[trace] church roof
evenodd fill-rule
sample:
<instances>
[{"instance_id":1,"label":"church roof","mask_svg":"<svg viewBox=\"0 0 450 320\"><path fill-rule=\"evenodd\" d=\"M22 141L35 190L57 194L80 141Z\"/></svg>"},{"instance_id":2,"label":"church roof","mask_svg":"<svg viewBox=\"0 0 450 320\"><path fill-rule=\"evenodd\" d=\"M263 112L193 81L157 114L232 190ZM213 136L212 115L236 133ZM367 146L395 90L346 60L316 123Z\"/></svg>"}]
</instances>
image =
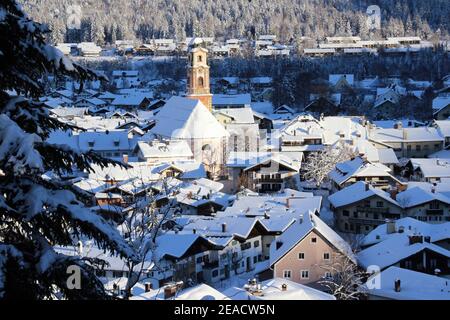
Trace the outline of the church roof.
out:
<instances>
[{"instance_id":1,"label":"church roof","mask_svg":"<svg viewBox=\"0 0 450 320\"><path fill-rule=\"evenodd\" d=\"M177 96L173 96L168 100L159 113L155 116L156 124L152 131L155 134L165 137L169 137L183 139L199 139L220 138L229 136L228 132L224 128L204 105L201 101Z\"/></svg>"}]
</instances>

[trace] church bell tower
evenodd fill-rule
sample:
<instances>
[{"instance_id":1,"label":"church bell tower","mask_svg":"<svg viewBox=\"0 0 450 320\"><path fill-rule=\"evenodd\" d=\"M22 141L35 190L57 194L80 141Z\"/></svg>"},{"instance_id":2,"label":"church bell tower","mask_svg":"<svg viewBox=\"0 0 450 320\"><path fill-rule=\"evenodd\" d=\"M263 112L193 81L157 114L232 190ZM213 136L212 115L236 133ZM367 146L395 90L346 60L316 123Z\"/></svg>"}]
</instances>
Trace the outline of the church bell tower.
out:
<instances>
[{"instance_id":1,"label":"church bell tower","mask_svg":"<svg viewBox=\"0 0 450 320\"><path fill-rule=\"evenodd\" d=\"M202 40L198 38L194 38L189 45L189 54L187 76L187 98L200 100L208 109L210 111L212 111L212 95L210 92L210 84L209 67L207 63L207 57L208 49L201 47Z\"/></svg>"}]
</instances>

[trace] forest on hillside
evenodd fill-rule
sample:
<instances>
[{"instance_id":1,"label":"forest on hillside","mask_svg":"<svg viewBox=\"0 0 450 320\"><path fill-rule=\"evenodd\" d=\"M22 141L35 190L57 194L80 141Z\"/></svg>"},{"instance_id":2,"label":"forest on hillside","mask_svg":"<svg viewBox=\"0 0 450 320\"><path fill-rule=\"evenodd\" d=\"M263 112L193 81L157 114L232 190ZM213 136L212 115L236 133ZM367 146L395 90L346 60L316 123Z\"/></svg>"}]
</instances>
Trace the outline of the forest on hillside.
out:
<instances>
[{"instance_id":1,"label":"forest on hillside","mask_svg":"<svg viewBox=\"0 0 450 320\"><path fill-rule=\"evenodd\" d=\"M49 24L53 32L50 39L54 42L94 41L99 44L112 43L116 40L133 39L144 41L154 38L175 38L179 40L194 34L198 36L213 36L219 38L245 37L252 38L260 34L276 34L282 42L296 41L305 35L314 39L322 39L327 36L344 35L358 35L364 38L375 38L385 36L393 36L416 35L426 39L448 37L450 29L448 22L450 8L448 0L275 0L126 0L21 0L25 10L36 20ZM375 33L370 33L366 24L366 9L369 5L379 5L381 9L381 30ZM79 28L68 30L67 26L75 13L79 18ZM76 6L81 7L81 12L77 11Z\"/></svg>"}]
</instances>

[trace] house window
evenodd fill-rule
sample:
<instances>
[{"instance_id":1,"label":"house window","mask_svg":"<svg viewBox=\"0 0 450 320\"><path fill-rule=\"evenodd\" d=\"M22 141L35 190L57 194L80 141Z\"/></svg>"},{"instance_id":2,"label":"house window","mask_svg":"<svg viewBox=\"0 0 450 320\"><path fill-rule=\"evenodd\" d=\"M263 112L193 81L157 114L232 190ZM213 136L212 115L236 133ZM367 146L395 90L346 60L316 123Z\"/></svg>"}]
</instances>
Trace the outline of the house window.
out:
<instances>
[{"instance_id":1,"label":"house window","mask_svg":"<svg viewBox=\"0 0 450 320\"><path fill-rule=\"evenodd\" d=\"M332 276L331 272L325 272L324 277L326 279L331 279L332 277Z\"/></svg>"},{"instance_id":2,"label":"house window","mask_svg":"<svg viewBox=\"0 0 450 320\"><path fill-rule=\"evenodd\" d=\"M253 262L255 265L258 261L258 256L254 256L253 258Z\"/></svg>"},{"instance_id":3,"label":"house window","mask_svg":"<svg viewBox=\"0 0 450 320\"><path fill-rule=\"evenodd\" d=\"M212 277L214 278L218 276L219 274L219 273L218 269L216 269L212 271Z\"/></svg>"},{"instance_id":4,"label":"house window","mask_svg":"<svg viewBox=\"0 0 450 320\"><path fill-rule=\"evenodd\" d=\"M203 257L197 257L196 262L197 264L201 264L203 261Z\"/></svg>"},{"instance_id":5,"label":"house window","mask_svg":"<svg viewBox=\"0 0 450 320\"><path fill-rule=\"evenodd\" d=\"M298 254L298 259L300 260L304 260L305 258L305 253L302 252Z\"/></svg>"},{"instance_id":6,"label":"house window","mask_svg":"<svg viewBox=\"0 0 450 320\"><path fill-rule=\"evenodd\" d=\"M355 211L353 214L354 218L358 218L358 212Z\"/></svg>"},{"instance_id":7,"label":"house window","mask_svg":"<svg viewBox=\"0 0 450 320\"><path fill-rule=\"evenodd\" d=\"M313 244L317 243L317 238L316 237L312 237L311 239L311 243L315 243Z\"/></svg>"},{"instance_id":8,"label":"house window","mask_svg":"<svg viewBox=\"0 0 450 320\"><path fill-rule=\"evenodd\" d=\"M384 205L383 201L377 201L377 204L376 204L378 208L380 208L384 206Z\"/></svg>"},{"instance_id":9,"label":"house window","mask_svg":"<svg viewBox=\"0 0 450 320\"><path fill-rule=\"evenodd\" d=\"M256 240L253 245L254 245L254 249L255 248L259 247L260 243L259 240Z\"/></svg>"},{"instance_id":10,"label":"house window","mask_svg":"<svg viewBox=\"0 0 450 320\"><path fill-rule=\"evenodd\" d=\"M324 253L323 255L323 259L326 260L330 260L330 253L326 252L328 253Z\"/></svg>"},{"instance_id":11,"label":"house window","mask_svg":"<svg viewBox=\"0 0 450 320\"><path fill-rule=\"evenodd\" d=\"M440 144L434 144L434 148L435 150L439 150L440 148Z\"/></svg>"},{"instance_id":12,"label":"house window","mask_svg":"<svg viewBox=\"0 0 450 320\"><path fill-rule=\"evenodd\" d=\"M430 209L439 209L439 203L438 201L434 201L429 204Z\"/></svg>"},{"instance_id":13,"label":"house window","mask_svg":"<svg viewBox=\"0 0 450 320\"><path fill-rule=\"evenodd\" d=\"M379 215L376 213L373 214L373 219L377 220L378 218L379 220Z\"/></svg>"},{"instance_id":14,"label":"house window","mask_svg":"<svg viewBox=\"0 0 450 320\"><path fill-rule=\"evenodd\" d=\"M301 273L301 278L304 279L308 279L309 277L309 270L302 270Z\"/></svg>"},{"instance_id":15,"label":"house window","mask_svg":"<svg viewBox=\"0 0 450 320\"><path fill-rule=\"evenodd\" d=\"M350 214L348 210L343 210L343 216L348 217L349 217L349 213Z\"/></svg>"},{"instance_id":16,"label":"house window","mask_svg":"<svg viewBox=\"0 0 450 320\"><path fill-rule=\"evenodd\" d=\"M283 277L289 279L291 278L291 270L284 270L283 273Z\"/></svg>"},{"instance_id":17,"label":"house window","mask_svg":"<svg viewBox=\"0 0 450 320\"><path fill-rule=\"evenodd\" d=\"M420 145L416 145L416 151L421 151L421 146Z\"/></svg>"}]
</instances>

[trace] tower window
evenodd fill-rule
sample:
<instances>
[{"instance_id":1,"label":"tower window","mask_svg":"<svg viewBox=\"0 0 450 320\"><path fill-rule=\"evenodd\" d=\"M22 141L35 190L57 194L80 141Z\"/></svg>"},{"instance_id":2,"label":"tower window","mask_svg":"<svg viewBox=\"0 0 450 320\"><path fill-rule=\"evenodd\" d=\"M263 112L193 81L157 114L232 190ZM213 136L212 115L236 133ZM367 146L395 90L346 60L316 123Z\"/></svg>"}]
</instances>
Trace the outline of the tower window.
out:
<instances>
[{"instance_id":1,"label":"tower window","mask_svg":"<svg viewBox=\"0 0 450 320\"><path fill-rule=\"evenodd\" d=\"M202 57L200 54L198 57L197 55L197 60L198 62L202 62Z\"/></svg>"},{"instance_id":2,"label":"tower window","mask_svg":"<svg viewBox=\"0 0 450 320\"><path fill-rule=\"evenodd\" d=\"M201 87L205 86L204 85L204 81L203 77L199 77L198 80L198 85Z\"/></svg>"}]
</instances>

